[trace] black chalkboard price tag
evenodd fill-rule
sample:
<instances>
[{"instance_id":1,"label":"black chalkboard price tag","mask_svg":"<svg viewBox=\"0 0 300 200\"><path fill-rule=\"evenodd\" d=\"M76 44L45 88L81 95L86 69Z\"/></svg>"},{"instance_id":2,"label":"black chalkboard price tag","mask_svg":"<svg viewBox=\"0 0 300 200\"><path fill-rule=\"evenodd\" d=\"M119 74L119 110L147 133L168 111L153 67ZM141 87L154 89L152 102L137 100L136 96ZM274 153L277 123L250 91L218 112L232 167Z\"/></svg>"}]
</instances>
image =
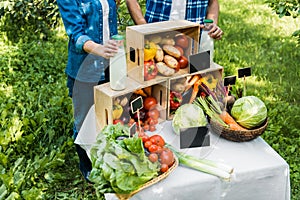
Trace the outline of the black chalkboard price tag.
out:
<instances>
[{"instance_id":1,"label":"black chalkboard price tag","mask_svg":"<svg viewBox=\"0 0 300 200\"><path fill-rule=\"evenodd\" d=\"M210 68L210 51L206 51L208 52L203 52L189 56L189 61L190 73L192 73L203 70Z\"/></svg>"},{"instance_id":2,"label":"black chalkboard price tag","mask_svg":"<svg viewBox=\"0 0 300 200\"><path fill-rule=\"evenodd\" d=\"M226 86L235 85L236 81L236 76L228 76L224 78L224 86Z\"/></svg>"},{"instance_id":3,"label":"black chalkboard price tag","mask_svg":"<svg viewBox=\"0 0 300 200\"><path fill-rule=\"evenodd\" d=\"M243 83L244 81L243 86L244 84L243 96L246 96L246 77L251 76L251 68L249 67L245 68L238 69L238 76L239 78L243 78Z\"/></svg>"},{"instance_id":4,"label":"black chalkboard price tag","mask_svg":"<svg viewBox=\"0 0 300 200\"><path fill-rule=\"evenodd\" d=\"M137 112L139 110L143 108L143 100L141 96L138 97L131 102L131 111L133 114Z\"/></svg>"},{"instance_id":5,"label":"black chalkboard price tag","mask_svg":"<svg viewBox=\"0 0 300 200\"><path fill-rule=\"evenodd\" d=\"M204 126L205 127L194 127L182 129L180 131L180 149L189 148L200 147L209 146L210 144L210 138L208 132L208 128Z\"/></svg>"},{"instance_id":6,"label":"black chalkboard price tag","mask_svg":"<svg viewBox=\"0 0 300 200\"><path fill-rule=\"evenodd\" d=\"M246 77L251 76L251 67L246 67L248 68L242 68L238 69L238 78L242 78Z\"/></svg>"},{"instance_id":7,"label":"black chalkboard price tag","mask_svg":"<svg viewBox=\"0 0 300 200\"><path fill-rule=\"evenodd\" d=\"M138 119L139 131L141 131L140 115L140 114L139 110L143 108L143 100L141 96L138 97L132 101L131 102L131 110L133 114L136 113L137 113Z\"/></svg>"},{"instance_id":8,"label":"black chalkboard price tag","mask_svg":"<svg viewBox=\"0 0 300 200\"><path fill-rule=\"evenodd\" d=\"M130 136L129 137L135 136L134 135L136 132L137 128L136 127L136 123L134 123L130 126L129 131Z\"/></svg>"}]
</instances>

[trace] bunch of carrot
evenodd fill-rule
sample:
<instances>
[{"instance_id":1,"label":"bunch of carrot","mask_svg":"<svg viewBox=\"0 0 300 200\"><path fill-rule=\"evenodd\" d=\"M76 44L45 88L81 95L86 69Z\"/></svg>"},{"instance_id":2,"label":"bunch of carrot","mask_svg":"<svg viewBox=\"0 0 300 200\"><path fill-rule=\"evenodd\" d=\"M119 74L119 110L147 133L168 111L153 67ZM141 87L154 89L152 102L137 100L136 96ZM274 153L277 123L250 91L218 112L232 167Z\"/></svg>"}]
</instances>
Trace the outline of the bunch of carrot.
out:
<instances>
[{"instance_id":1,"label":"bunch of carrot","mask_svg":"<svg viewBox=\"0 0 300 200\"><path fill-rule=\"evenodd\" d=\"M210 118L216 121L225 127L229 127L232 130L241 131L243 131L248 130L239 125L229 113L225 110L222 111L221 107L220 109L220 106L211 95L206 95L208 96L201 96L197 98L194 102L197 105L201 107Z\"/></svg>"}]
</instances>

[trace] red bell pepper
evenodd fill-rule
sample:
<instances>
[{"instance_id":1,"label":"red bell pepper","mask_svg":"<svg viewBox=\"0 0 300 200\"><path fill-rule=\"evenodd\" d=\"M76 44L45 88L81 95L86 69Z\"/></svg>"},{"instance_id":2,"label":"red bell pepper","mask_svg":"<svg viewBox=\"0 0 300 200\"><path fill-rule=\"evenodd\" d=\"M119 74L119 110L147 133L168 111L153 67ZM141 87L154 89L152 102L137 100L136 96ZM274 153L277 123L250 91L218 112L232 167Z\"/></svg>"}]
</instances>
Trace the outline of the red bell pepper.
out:
<instances>
[{"instance_id":1,"label":"red bell pepper","mask_svg":"<svg viewBox=\"0 0 300 200\"><path fill-rule=\"evenodd\" d=\"M151 60L149 61L145 61L144 64L144 80L147 80L145 81L153 79L157 76L158 71L157 67L154 62L155 61Z\"/></svg>"},{"instance_id":2,"label":"red bell pepper","mask_svg":"<svg viewBox=\"0 0 300 200\"><path fill-rule=\"evenodd\" d=\"M171 91L170 94L170 106L171 110L175 110L181 105L183 97L182 99L182 97L181 93L173 91Z\"/></svg>"}]
</instances>

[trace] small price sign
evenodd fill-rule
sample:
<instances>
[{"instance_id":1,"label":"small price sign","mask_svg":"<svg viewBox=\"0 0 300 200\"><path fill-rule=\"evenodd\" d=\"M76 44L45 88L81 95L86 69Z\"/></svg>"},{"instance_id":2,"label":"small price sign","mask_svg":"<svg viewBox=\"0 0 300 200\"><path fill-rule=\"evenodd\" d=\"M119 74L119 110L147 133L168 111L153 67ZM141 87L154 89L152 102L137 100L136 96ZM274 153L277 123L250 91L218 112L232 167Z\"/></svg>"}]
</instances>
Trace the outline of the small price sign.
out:
<instances>
[{"instance_id":1,"label":"small price sign","mask_svg":"<svg viewBox=\"0 0 300 200\"><path fill-rule=\"evenodd\" d=\"M246 96L246 77L251 76L251 68L249 67L245 68L238 69L238 78L243 78L244 82L244 89L243 93L244 92L243 96Z\"/></svg>"},{"instance_id":2,"label":"small price sign","mask_svg":"<svg viewBox=\"0 0 300 200\"><path fill-rule=\"evenodd\" d=\"M131 110L133 114L137 112L139 110L143 108L143 100L141 96L138 97L131 102Z\"/></svg>"},{"instance_id":3,"label":"small price sign","mask_svg":"<svg viewBox=\"0 0 300 200\"><path fill-rule=\"evenodd\" d=\"M194 127L182 129L180 131L180 149L187 148L202 147L211 145L210 144L210 138L208 133L208 129L205 125L204 127Z\"/></svg>"},{"instance_id":4,"label":"small price sign","mask_svg":"<svg viewBox=\"0 0 300 200\"><path fill-rule=\"evenodd\" d=\"M192 73L203 70L210 68L210 51L206 51L208 52L203 52L189 56L190 73Z\"/></svg>"},{"instance_id":5,"label":"small price sign","mask_svg":"<svg viewBox=\"0 0 300 200\"><path fill-rule=\"evenodd\" d=\"M137 112L138 119L139 129L141 132L140 116L139 110L143 108L143 100L141 96L138 97L131 102L131 110L133 114ZM131 132L134 130L133 129L133 128L132 126ZM135 131L136 129L136 128L134 129ZM133 133L131 133L129 133L131 134Z\"/></svg>"},{"instance_id":6,"label":"small price sign","mask_svg":"<svg viewBox=\"0 0 300 200\"><path fill-rule=\"evenodd\" d=\"M224 86L226 86L235 85L236 81L236 76L228 76L224 78Z\"/></svg>"}]
</instances>

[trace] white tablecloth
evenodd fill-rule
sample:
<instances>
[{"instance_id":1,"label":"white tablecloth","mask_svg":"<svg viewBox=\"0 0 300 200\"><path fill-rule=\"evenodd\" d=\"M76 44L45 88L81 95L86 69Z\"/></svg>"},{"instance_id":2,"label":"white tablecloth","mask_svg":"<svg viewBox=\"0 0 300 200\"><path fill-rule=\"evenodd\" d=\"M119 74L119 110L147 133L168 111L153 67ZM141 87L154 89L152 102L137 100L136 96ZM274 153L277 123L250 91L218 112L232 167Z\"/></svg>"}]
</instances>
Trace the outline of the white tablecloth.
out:
<instances>
[{"instance_id":1,"label":"white tablecloth","mask_svg":"<svg viewBox=\"0 0 300 200\"><path fill-rule=\"evenodd\" d=\"M154 185L139 192L132 197L131 200L222 200L290 200L290 188L289 167L285 160L278 155L262 138L258 138L249 142L238 143L229 141L219 137L213 133L210 133L211 146L187 149L180 149L184 152L199 157L221 162L234 167L234 173L229 182L224 181L214 176L181 166L177 167L167 178ZM87 116L79 133L75 143L80 144L88 153L91 146L96 140L96 136L99 131L96 121L94 107L92 107ZM161 134L167 142L179 148L179 137L172 132L171 121L166 121L158 126L157 133ZM118 199L112 194L106 194L106 199L111 200Z\"/></svg>"}]
</instances>

